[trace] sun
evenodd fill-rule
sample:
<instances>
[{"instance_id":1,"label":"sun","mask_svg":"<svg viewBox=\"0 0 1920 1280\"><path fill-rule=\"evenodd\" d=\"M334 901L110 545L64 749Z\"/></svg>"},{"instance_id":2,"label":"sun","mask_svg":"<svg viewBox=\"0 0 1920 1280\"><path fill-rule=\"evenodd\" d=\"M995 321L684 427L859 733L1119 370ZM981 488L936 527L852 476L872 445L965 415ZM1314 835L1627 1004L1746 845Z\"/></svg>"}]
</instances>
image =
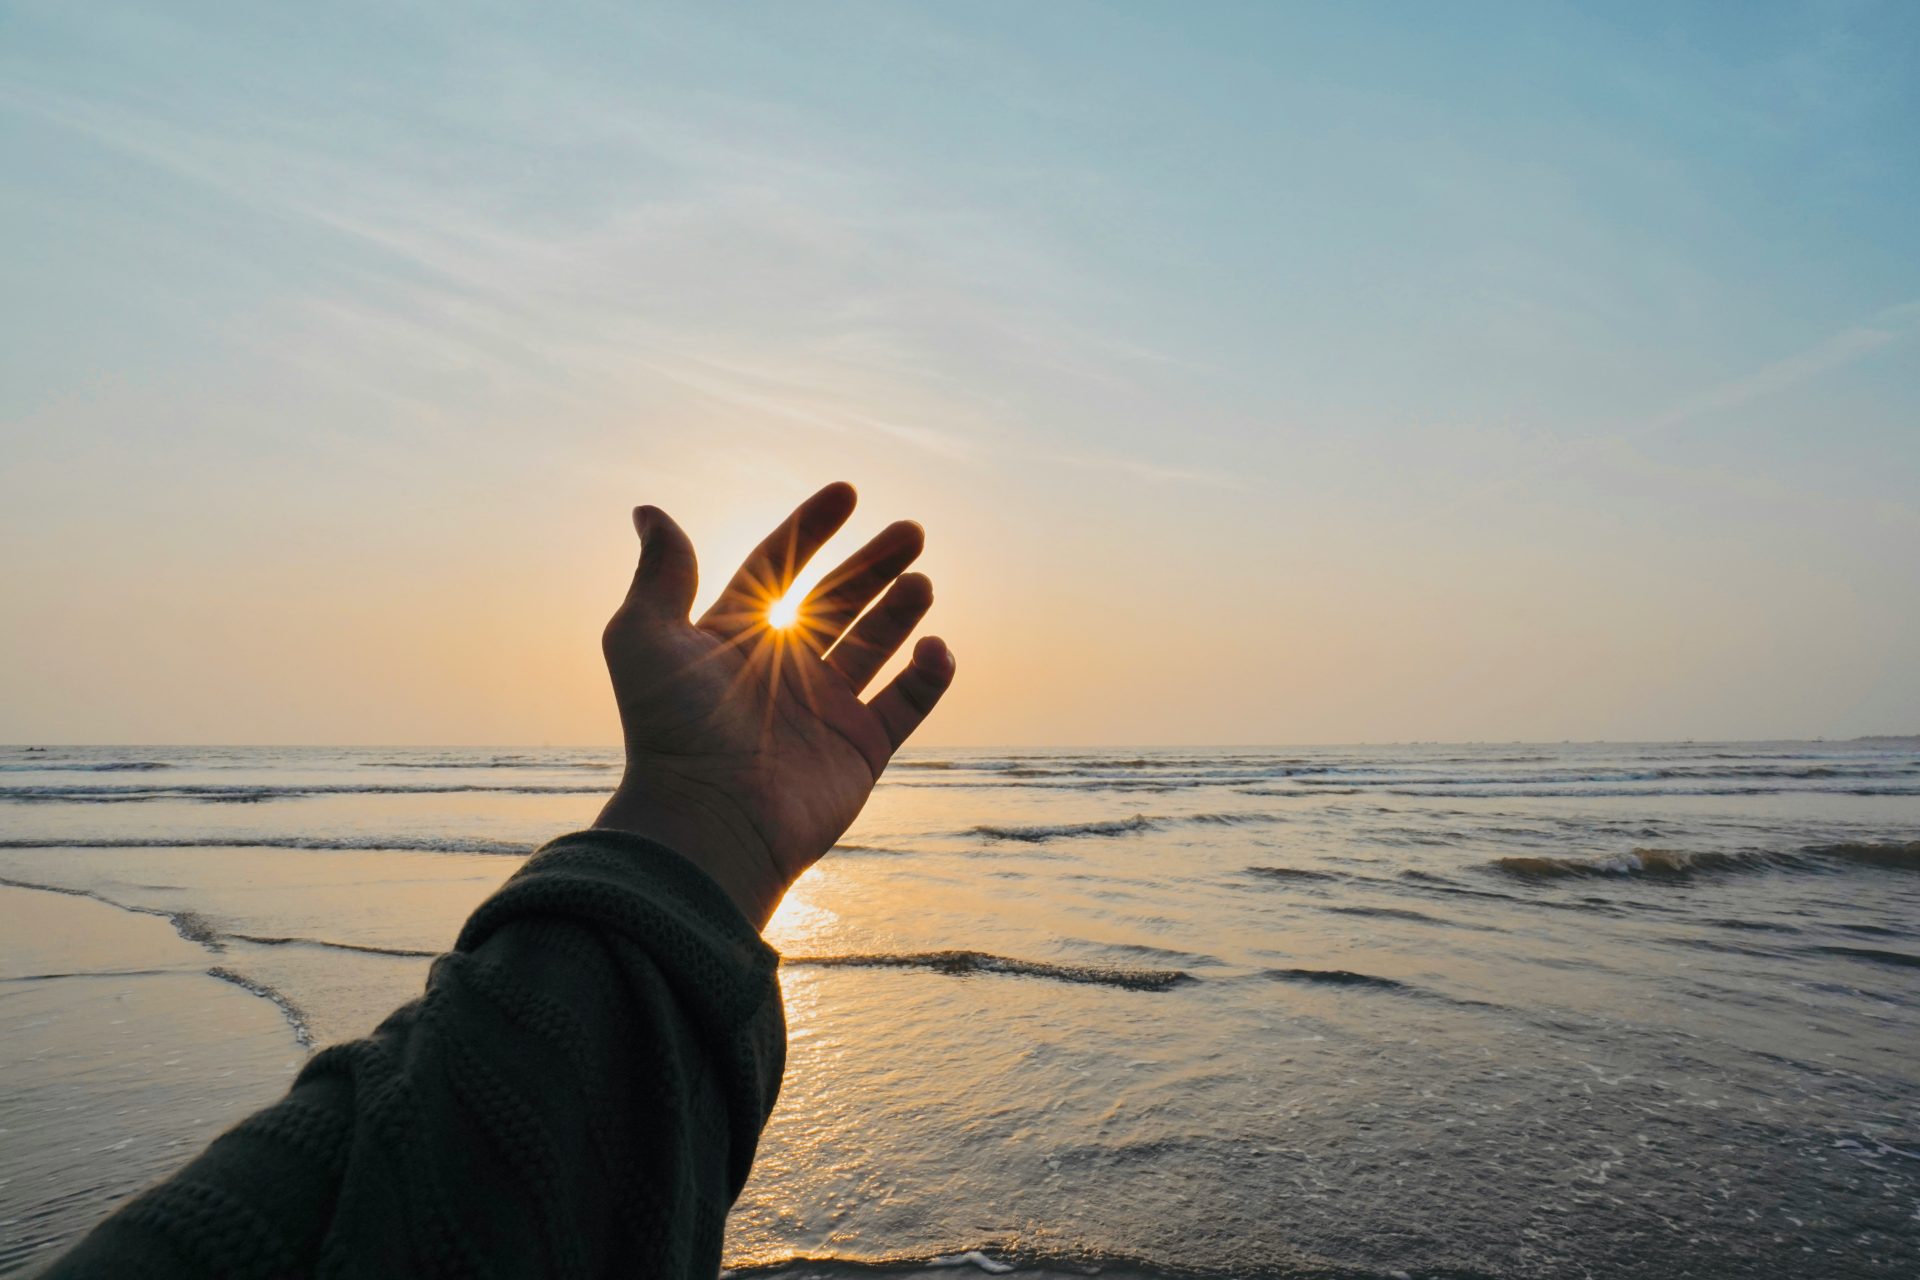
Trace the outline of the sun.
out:
<instances>
[{"instance_id":1,"label":"sun","mask_svg":"<svg viewBox=\"0 0 1920 1280\"><path fill-rule=\"evenodd\" d=\"M798 591L790 590L787 594L769 604L767 615L767 623L772 629L784 630L792 628L799 620L800 607L803 597Z\"/></svg>"}]
</instances>

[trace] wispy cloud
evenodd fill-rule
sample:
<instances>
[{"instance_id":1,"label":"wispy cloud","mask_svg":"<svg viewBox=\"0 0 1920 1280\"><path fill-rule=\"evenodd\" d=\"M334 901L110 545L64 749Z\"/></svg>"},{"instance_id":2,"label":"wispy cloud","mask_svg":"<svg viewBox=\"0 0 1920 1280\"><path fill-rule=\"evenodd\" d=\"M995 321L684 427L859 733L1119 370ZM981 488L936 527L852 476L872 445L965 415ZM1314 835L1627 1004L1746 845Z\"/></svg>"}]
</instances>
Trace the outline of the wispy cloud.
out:
<instances>
[{"instance_id":1,"label":"wispy cloud","mask_svg":"<svg viewBox=\"0 0 1920 1280\"><path fill-rule=\"evenodd\" d=\"M1887 308L1803 350L1750 373L1687 398L1633 426L1605 434L1601 439L1633 439L1669 430L1699 418L1730 410L1784 391L1852 363L1911 334L1920 322L1920 299Z\"/></svg>"},{"instance_id":2,"label":"wispy cloud","mask_svg":"<svg viewBox=\"0 0 1920 1280\"><path fill-rule=\"evenodd\" d=\"M1695 421L1757 403L1845 367L1887 347L1920 334L1920 299L1884 308L1802 350L1742 376L1704 389L1644 418L1573 441L1545 456L1408 520L1396 530L1401 534L1480 506L1498 495L1540 482L1576 464L1683 427Z\"/></svg>"},{"instance_id":3,"label":"wispy cloud","mask_svg":"<svg viewBox=\"0 0 1920 1280\"><path fill-rule=\"evenodd\" d=\"M518 175L440 165L378 162L329 146L323 130L261 108L231 126L217 113L142 112L17 80L0 87L0 104L108 147L272 218L293 218L336 244L330 286L303 280L297 345L249 331L234 337L257 351L292 350L309 370L333 368L352 385L408 378L408 351L434 369L462 366L572 405L619 400L637 378L653 377L739 414L813 431L862 433L946 459L1020 456L1210 487L1235 487L1228 477L1085 448L1034 450L1030 439L1085 435L1027 405L1070 406L1083 388L1126 396L1133 368L1175 363L1124 335L1086 325L1090 287L1057 254L996 216L930 201L816 140L804 155L773 146L789 127L767 119L758 146L734 131L583 96L553 69L518 67L540 93L541 119L524 123L529 151L553 135L587 141L610 174L674 173L673 181L613 180L595 209L507 213ZM398 385L387 398L414 403L416 394ZM726 109L765 115L767 108L746 102Z\"/></svg>"},{"instance_id":4,"label":"wispy cloud","mask_svg":"<svg viewBox=\"0 0 1920 1280\"><path fill-rule=\"evenodd\" d=\"M1127 457L1093 454L1038 454L1038 459L1080 469L1116 472L1154 483L1169 483L1232 491L1246 491L1249 487L1245 480L1217 470L1171 466Z\"/></svg>"}]
</instances>

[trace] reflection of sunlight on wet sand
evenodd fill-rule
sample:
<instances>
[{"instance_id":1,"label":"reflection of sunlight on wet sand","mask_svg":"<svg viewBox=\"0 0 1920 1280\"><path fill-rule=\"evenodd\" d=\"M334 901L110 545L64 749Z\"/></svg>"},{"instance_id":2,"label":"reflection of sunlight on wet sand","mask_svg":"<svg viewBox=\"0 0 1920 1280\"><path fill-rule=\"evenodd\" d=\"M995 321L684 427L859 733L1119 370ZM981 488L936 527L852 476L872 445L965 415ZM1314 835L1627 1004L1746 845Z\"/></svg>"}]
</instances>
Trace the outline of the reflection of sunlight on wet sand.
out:
<instances>
[{"instance_id":1,"label":"reflection of sunlight on wet sand","mask_svg":"<svg viewBox=\"0 0 1920 1280\"><path fill-rule=\"evenodd\" d=\"M837 914L810 901L809 891L819 887L826 874L818 864L805 872L793 884L769 920L763 936L768 943L782 953L804 950L837 919Z\"/></svg>"}]
</instances>

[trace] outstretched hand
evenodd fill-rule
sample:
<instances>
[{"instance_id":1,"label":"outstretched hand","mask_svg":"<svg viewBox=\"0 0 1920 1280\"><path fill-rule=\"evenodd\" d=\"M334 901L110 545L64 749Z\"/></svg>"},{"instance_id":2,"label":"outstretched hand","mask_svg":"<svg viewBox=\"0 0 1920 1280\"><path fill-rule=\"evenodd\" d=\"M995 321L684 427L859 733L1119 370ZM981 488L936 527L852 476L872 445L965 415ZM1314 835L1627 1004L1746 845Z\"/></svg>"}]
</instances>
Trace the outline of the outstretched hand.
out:
<instances>
[{"instance_id":1,"label":"outstretched hand","mask_svg":"<svg viewBox=\"0 0 1920 1280\"><path fill-rule=\"evenodd\" d=\"M908 520L891 524L821 581L790 618L769 618L801 569L851 515L857 498L851 485L835 483L814 494L749 555L714 605L696 622L689 619L698 583L694 550L688 537L664 511L644 505L633 512L643 551L628 595L604 631L603 645L623 726L627 763L623 782L594 825L653 837L700 865L725 889L756 927L763 925L792 880L826 852L858 815L882 770L951 683L956 665L942 640L925 636L900 674L866 702L859 696L912 632L933 602L928 578L905 571L923 549L923 530Z\"/></svg>"}]
</instances>

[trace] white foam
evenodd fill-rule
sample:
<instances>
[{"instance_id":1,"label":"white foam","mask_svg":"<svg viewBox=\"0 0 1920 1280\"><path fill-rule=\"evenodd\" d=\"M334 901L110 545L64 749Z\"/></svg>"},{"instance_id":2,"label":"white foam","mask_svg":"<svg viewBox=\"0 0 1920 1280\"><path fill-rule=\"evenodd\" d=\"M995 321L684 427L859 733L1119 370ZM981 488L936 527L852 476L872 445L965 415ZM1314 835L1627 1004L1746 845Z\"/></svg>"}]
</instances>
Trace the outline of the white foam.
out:
<instances>
[{"instance_id":1,"label":"white foam","mask_svg":"<svg viewBox=\"0 0 1920 1280\"><path fill-rule=\"evenodd\" d=\"M971 1266L990 1274L1002 1274L1015 1270L1012 1264L996 1260L977 1250L971 1250L961 1254L933 1258L926 1264L930 1267L948 1267Z\"/></svg>"}]
</instances>

